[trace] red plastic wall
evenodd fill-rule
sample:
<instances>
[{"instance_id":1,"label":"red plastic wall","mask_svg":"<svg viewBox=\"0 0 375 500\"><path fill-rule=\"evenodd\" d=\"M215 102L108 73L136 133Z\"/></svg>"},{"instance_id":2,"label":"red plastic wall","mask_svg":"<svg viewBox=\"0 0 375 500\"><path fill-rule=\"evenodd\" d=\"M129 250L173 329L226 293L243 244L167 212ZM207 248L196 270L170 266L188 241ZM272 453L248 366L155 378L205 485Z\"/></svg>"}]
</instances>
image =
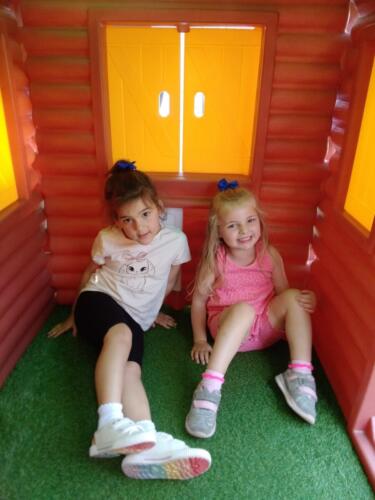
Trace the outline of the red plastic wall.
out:
<instances>
[{"instance_id":1,"label":"red plastic wall","mask_svg":"<svg viewBox=\"0 0 375 500\"><path fill-rule=\"evenodd\" d=\"M204 2L153 2L152 8L194 10L198 20L200 9L234 9L277 14L276 48L268 113L259 116L266 129L264 153L256 167L259 174L256 183L260 198L268 213L272 242L279 247L286 261L289 277L294 285L304 286L307 275L306 260L311 240L319 260L314 263L311 280L320 297L319 311L315 317L315 344L348 423L356 444L361 440L366 444L357 447L372 480L367 450L374 451L374 331L371 322L375 291L367 281L374 269L374 255L366 253L335 225L333 201L335 197L341 168L340 152L346 136L347 118L351 103L352 77L357 62L350 35L344 33L349 5L349 0L238 0L228 5L208 0ZM58 303L72 303L81 273L87 262L93 237L107 220L101 199L105 167L99 160L95 131L99 128L94 108L89 40L90 9L134 7L134 3L123 1L99 2L95 0L52 2L45 0L28 0L19 2L23 25L18 38L24 45L27 56L26 64L39 152L34 165L40 171L48 225L48 267ZM5 257L0 261L9 275L0 292L9 301L1 321L2 328L12 328L0 345L8 363L0 374L8 372L28 340L12 329L13 322L22 323L39 317L50 296L46 258L42 251L44 214L39 207L40 197L36 194L36 203L30 207L24 222L33 235L22 253L8 269ZM189 190L186 184L169 184L163 176L155 176L156 183L167 205L184 207L184 227L191 245L193 261L184 268L182 279L184 287L192 280L202 244L208 202L215 189L213 179L191 179ZM362 22L374 16L374 2L356 0ZM324 162L328 135L339 148L328 166ZM18 280L19 269L26 265L25 279L34 285L23 302L18 294L25 293L24 282ZM28 83L21 67L18 80L23 88ZM33 303L21 320L16 320L28 301ZM2 233L5 238L12 238L12 229L9 225ZM135 8L149 10L149 4L139 1ZM319 238L312 239L314 223L319 231ZM325 216L316 220L317 204ZM14 234L15 241L22 241L23 232ZM30 105L25 92L21 92L23 101ZM29 150L29 165L34 158Z\"/></svg>"},{"instance_id":2,"label":"red plastic wall","mask_svg":"<svg viewBox=\"0 0 375 500\"><path fill-rule=\"evenodd\" d=\"M98 165L95 138L95 120L93 110L88 33L89 29L89 9L126 7L126 2L99 3L88 0L69 4L40 1L20 2L25 27L22 31L22 38L28 54L27 66L30 82L39 151L36 165L41 172L48 219L49 244L53 254L50 264L53 285L57 290L57 300L62 303L72 302L92 239L105 219L104 209L100 202L103 179L103 165ZM301 7L298 2L260 1L239 1L236 8L257 11L275 12L279 17L276 39L276 56L269 114L267 125L265 154L261 161L264 167L261 185L260 197L270 214L271 234L286 260L292 283L302 285L305 279L305 263L312 232L315 207L320 195L319 185L325 174L323 163L332 112L339 80L339 62L345 40L342 35L346 19L348 6L346 0L338 0L328 3L316 0L310 0ZM202 187L203 194L200 198L176 204L176 193L161 193L168 206L184 206L184 228L189 238L194 261L183 270L183 284L191 281L202 244L205 213L213 183L208 181ZM168 9L189 9L189 2L168 4ZM218 9L217 4L209 1L200 5L199 9ZM195 218L200 218L203 224L194 224ZM163 3L153 2L154 9ZM137 9L142 9L142 2L138 2Z\"/></svg>"},{"instance_id":3,"label":"red plastic wall","mask_svg":"<svg viewBox=\"0 0 375 500\"><path fill-rule=\"evenodd\" d=\"M342 216L342 208L347 189L343 182L343 176L350 176L352 161L347 159L350 152L355 153L357 137L352 128L354 123L362 119L362 110L358 105L359 82L367 82L368 78L360 72L360 49L364 31L372 30L373 59L375 52L375 2L357 1L357 20L352 31L352 39L343 56L341 67L341 81L333 117L333 124L330 134L334 151L329 163L330 176L323 185L323 198L319 204L320 214L316 221L317 234L312 244L318 260L312 266L311 285L321 297L319 309L314 316L315 330L315 346L346 418L349 431L367 471L370 481L375 485L375 334L374 318L375 288L374 229L371 235L364 235Z\"/></svg>"},{"instance_id":4,"label":"red plastic wall","mask_svg":"<svg viewBox=\"0 0 375 500\"><path fill-rule=\"evenodd\" d=\"M2 75L8 83L5 96L7 106L14 99L12 107L15 115L9 132L18 138L15 167L23 173L17 177L24 180L19 185L22 200L0 214L0 387L34 336L39 331L49 312L52 302L53 291L50 285L50 277L47 267L47 257L43 250L46 241L45 216L41 207L42 200L38 176L32 166L35 156L34 139L35 131L32 119L28 82L24 69L24 52L18 40L16 18L10 9L0 8L0 29L7 51L6 58L9 62L9 74ZM5 65L0 71L6 72Z\"/></svg>"}]
</instances>

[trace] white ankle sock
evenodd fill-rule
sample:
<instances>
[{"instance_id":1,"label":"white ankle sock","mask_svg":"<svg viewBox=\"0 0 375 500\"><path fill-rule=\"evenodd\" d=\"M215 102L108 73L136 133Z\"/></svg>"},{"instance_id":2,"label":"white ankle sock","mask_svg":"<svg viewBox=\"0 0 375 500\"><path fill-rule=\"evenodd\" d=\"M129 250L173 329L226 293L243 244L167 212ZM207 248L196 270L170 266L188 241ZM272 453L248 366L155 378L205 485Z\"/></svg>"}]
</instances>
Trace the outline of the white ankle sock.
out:
<instances>
[{"instance_id":1,"label":"white ankle sock","mask_svg":"<svg viewBox=\"0 0 375 500\"><path fill-rule=\"evenodd\" d=\"M108 423L112 421L120 419L124 417L122 409L122 403L106 403L99 406L98 411L99 418L98 425L98 429L99 429Z\"/></svg>"}]
</instances>

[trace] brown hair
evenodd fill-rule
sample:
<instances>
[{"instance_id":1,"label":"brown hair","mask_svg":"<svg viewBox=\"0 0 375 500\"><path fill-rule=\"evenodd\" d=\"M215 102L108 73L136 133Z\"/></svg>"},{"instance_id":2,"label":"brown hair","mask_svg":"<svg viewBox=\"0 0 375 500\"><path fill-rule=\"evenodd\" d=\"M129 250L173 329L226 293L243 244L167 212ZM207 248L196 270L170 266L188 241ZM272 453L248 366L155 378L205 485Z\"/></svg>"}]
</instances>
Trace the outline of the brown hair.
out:
<instances>
[{"instance_id":1,"label":"brown hair","mask_svg":"<svg viewBox=\"0 0 375 500\"><path fill-rule=\"evenodd\" d=\"M140 171L135 169L135 162L131 162L127 160L118 160L108 172L104 191L105 199L109 206L112 217L117 218L117 209L124 204L138 198L147 199L154 203L163 212L163 206L157 194L156 189L151 180L146 174Z\"/></svg>"}]
</instances>

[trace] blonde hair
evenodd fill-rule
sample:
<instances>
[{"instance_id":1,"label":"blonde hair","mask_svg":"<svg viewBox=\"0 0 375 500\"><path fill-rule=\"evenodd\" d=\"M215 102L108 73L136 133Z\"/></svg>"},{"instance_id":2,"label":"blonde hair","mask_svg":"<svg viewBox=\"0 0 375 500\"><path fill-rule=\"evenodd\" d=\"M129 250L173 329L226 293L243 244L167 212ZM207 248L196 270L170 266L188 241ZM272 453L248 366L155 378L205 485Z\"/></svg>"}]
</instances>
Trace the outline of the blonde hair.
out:
<instances>
[{"instance_id":1,"label":"blonde hair","mask_svg":"<svg viewBox=\"0 0 375 500\"><path fill-rule=\"evenodd\" d=\"M225 190L217 193L212 200L207 227L205 240L201 257L198 267L195 280L194 289L205 294L211 293L220 279L216 263L216 255L219 247L222 243L219 233L218 217L221 212L237 207L248 202L252 203L259 218L261 233L261 243L260 247L262 253L268 248L268 234L267 227L265 223L265 213L261 208L254 194L245 188L237 187L238 188ZM257 251L257 258L259 257Z\"/></svg>"}]
</instances>

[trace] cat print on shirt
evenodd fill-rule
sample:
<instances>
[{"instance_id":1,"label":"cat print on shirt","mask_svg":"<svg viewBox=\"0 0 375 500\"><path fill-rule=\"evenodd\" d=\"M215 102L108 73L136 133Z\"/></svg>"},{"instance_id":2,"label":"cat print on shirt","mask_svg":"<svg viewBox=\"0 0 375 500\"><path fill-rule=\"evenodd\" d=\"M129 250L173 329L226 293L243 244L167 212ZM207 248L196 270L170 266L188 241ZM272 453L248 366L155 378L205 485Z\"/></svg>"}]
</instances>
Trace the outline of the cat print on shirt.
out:
<instances>
[{"instance_id":1,"label":"cat print on shirt","mask_svg":"<svg viewBox=\"0 0 375 500\"><path fill-rule=\"evenodd\" d=\"M137 255L133 255L128 251L124 257L125 262L119 269L120 279L123 284L129 288L136 291L144 291L147 282L147 278L155 274L155 268L151 261L147 257L147 253L143 252L139 252Z\"/></svg>"}]
</instances>

